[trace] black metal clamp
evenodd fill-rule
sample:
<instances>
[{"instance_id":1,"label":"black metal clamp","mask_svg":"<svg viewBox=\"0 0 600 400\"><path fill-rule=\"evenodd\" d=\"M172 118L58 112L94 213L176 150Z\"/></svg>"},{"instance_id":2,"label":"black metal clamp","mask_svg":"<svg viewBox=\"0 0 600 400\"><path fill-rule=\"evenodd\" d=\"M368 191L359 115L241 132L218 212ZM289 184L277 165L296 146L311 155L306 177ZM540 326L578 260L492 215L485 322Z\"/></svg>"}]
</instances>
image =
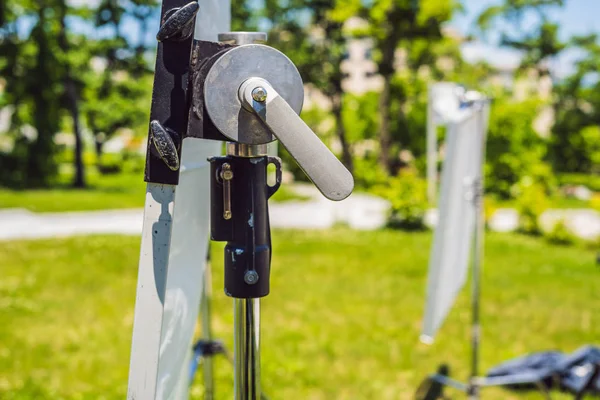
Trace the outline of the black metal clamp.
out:
<instances>
[{"instance_id":1,"label":"black metal clamp","mask_svg":"<svg viewBox=\"0 0 600 400\"><path fill-rule=\"evenodd\" d=\"M281 163L279 158L264 156L250 158L227 156L211 158L211 238L216 241L225 241L225 292L228 296L238 298L259 298L269 294L270 285L271 240L268 207L268 200L277 190L281 183ZM276 184L270 187L267 182L267 164L275 164L277 172Z\"/></svg>"},{"instance_id":2,"label":"black metal clamp","mask_svg":"<svg viewBox=\"0 0 600 400\"><path fill-rule=\"evenodd\" d=\"M211 236L213 240L227 242L225 250L225 288L228 295L237 298L258 298L269 294L271 247L268 207L268 200L281 184L281 163L279 159L267 156L266 144L278 138L325 196L333 200L340 200L349 195L353 187L352 176L302 120L298 117L304 100L303 83L296 67L285 55L270 47L254 43L266 40L266 35L258 33L228 33L220 36L224 43L194 40L192 34L198 3L194 1L164 0L160 29L157 35L159 42L154 85L145 177L146 182L174 185L178 184L182 142L186 136L227 142L227 156L211 158ZM276 183L274 187L267 186L267 167L275 163L277 174Z\"/></svg>"},{"instance_id":3,"label":"black metal clamp","mask_svg":"<svg viewBox=\"0 0 600 400\"><path fill-rule=\"evenodd\" d=\"M210 157L211 239L225 242L225 293L234 299L234 379L236 399L261 399L259 346L260 318L260 298L269 294L272 251L268 201L282 183L282 167L279 158L267 156L267 144L278 139L322 193L331 200L341 200L350 195L354 184L351 174L299 117L304 98L303 82L295 65L282 53L268 46L255 43L265 41L267 35L259 33L227 33L219 36L220 42L194 40L192 35L196 14L201 11L197 1L181 0L164 0L161 15L161 27L156 37L159 41L153 91L145 174L146 183L178 185L182 150L187 138L211 139L227 143L226 156ZM275 164L276 178L273 187L267 183L267 167Z\"/></svg>"}]
</instances>

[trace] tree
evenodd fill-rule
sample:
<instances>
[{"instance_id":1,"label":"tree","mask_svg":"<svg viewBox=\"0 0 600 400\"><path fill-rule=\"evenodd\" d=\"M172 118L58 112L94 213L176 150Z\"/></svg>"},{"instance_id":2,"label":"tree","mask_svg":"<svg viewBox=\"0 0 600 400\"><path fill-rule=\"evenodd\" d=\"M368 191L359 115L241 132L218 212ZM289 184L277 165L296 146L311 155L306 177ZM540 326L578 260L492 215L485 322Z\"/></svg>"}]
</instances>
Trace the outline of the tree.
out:
<instances>
[{"instance_id":1,"label":"tree","mask_svg":"<svg viewBox=\"0 0 600 400\"><path fill-rule=\"evenodd\" d=\"M231 23L232 31L257 31L257 25L256 21L260 14L260 9L254 6L252 1L246 0L232 0L231 3L232 19Z\"/></svg>"},{"instance_id":2,"label":"tree","mask_svg":"<svg viewBox=\"0 0 600 400\"><path fill-rule=\"evenodd\" d=\"M61 115L61 108L58 100L64 95L64 88L58 83L62 80L64 60L57 38L61 28L56 18L58 3L49 1L43 2L9 0L0 4L0 75L4 78L3 107L10 106L15 107L10 122L9 132L14 142L12 151L0 154L0 179L3 184L18 187L36 187L49 185L57 170L53 158L55 151L53 137L60 127ZM19 35L16 29L25 18L36 22L30 31Z\"/></svg>"},{"instance_id":3,"label":"tree","mask_svg":"<svg viewBox=\"0 0 600 400\"><path fill-rule=\"evenodd\" d=\"M95 138L97 158L100 162L104 142L122 128L138 128L146 135L149 110L149 103L141 99L150 99L152 72L146 57L151 45L145 42L148 30L148 20L153 17L159 2L155 0L103 0L94 12L94 23L97 28L109 28L113 33L106 38L96 41L91 56L103 64L99 71L91 73L88 77L85 93L86 104L84 110L87 123ZM131 43L125 39L122 26L124 17L132 17L140 29L139 42Z\"/></svg>"},{"instance_id":4,"label":"tree","mask_svg":"<svg viewBox=\"0 0 600 400\"><path fill-rule=\"evenodd\" d=\"M597 34L572 38L572 43L582 54L581 58L575 63L575 70L572 75L562 80L556 87L556 100L554 106L556 121L553 127L551 148L552 152L552 159L556 170L563 172L596 173L600 172L599 148L600 138L597 133L600 125L600 82L597 76L597 72L600 68L600 49Z\"/></svg>"},{"instance_id":5,"label":"tree","mask_svg":"<svg viewBox=\"0 0 600 400\"><path fill-rule=\"evenodd\" d=\"M347 138L346 131L342 114L344 100L342 82L344 75L341 65L347 54L346 43L347 36L343 30L344 21L337 17L337 0L310 0L306 1L294 0L290 1L274 0L265 0L265 7L261 12L271 28L269 32L269 43L284 52L297 66L305 82L311 84L328 98L331 105L331 109L335 122L335 133L340 143L342 150L342 161L349 170L353 171L353 164L351 146ZM248 17L252 8L248 6L242 7L238 6L238 10L234 14ZM251 25L254 19L249 17ZM239 23L234 21L234 26Z\"/></svg>"},{"instance_id":6,"label":"tree","mask_svg":"<svg viewBox=\"0 0 600 400\"><path fill-rule=\"evenodd\" d=\"M437 1L433 0L390 0L371 2L364 2L360 0L344 0L338 2L339 9L344 11L345 16L357 15L366 22L365 28L355 32L356 35L370 37L374 39L374 59L377 64L378 73L383 79L383 86L380 96L379 102L380 124L379 128L380 156L380 165L389 173L394 173L394 162L392 158L393 139L391 126L392 122L391 112L392 104L392 82L397 70L397 56L399 47L410 54L412 46L419 40L423 39L430 43L441 38L441 24L450 19L453 11L457 5L454 1L450 0ZM410 66L413 70L420 62Z\"/></svg>"},{"instance_id":7,"label":"tree","mask_svg":"<svg viewBox=\"0 0 600 400\"><path fill-rule=\"evenodd\" d=\"M75 77L76 69L86 69L88 66L85 62L75 65L77 58L72 56L73 48L71 41L67 32L67 19L70 9L65 0L58 0L57 3L59 24L58 43L63 59L62 70L64 88L63 91L63 100L72 120L73 131L75 139L74 156L74 161L75 173L73 182L73 186L79 188L85 187L85 166L83 160L83 143L79 110L79 105L81 94L81 81L77 82ZM85 51L86 39L79 38L77 48L81 51Z\"/></svg>"},{"instance_id":8,"label":"tree","mask_svg":"<svg viewBox=\"0 0 600 400\"><path fill-rule=\"evenodd\" d=\"M564 6L564 0L504 0L503 4L489 7L478 17L477 23L480 29L485 32L495 28L500 30L500 45L509 47L524 53L521 62L521 69L533 68L537 71L539 76L551 75L549 64L552 59L565 49L566 44L561 42L558 37L558 25L548 20L547 13L548 9ZM538 21L537 25L530 22L524 23L524 17L531 14L536 15ZM497 22L505 22L509 24L503 27ZM534 26L529 31L525 26Z\"/></svg>"},{"instance_id":9,"label":"tree","mask_svg":"<svg viewBox=\"0 0 600 400\"><path fill-rule=\"evenodd\" d=\"M514 197L514 191L519 183L529 183L542 186L549 192L552 188L552 170L549 164L544 161L546 157L548 149L546 141L537 134L533 127L533 123L543 103L536 99L531 99L517 103L507 97L495 99L491 109L486 149L485 182L487 192L495 194L504 199Z\"/></svg>"}]
</instances>

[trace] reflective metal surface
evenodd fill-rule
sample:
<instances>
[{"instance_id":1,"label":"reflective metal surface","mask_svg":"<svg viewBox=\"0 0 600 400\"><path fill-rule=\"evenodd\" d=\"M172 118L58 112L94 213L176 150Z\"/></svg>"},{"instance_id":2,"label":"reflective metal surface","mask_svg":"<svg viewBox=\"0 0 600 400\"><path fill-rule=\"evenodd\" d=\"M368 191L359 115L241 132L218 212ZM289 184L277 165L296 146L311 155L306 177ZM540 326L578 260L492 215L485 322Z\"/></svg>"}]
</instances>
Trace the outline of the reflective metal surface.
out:
<instances>
[{"instance_id":1,"label":"reflective metal surface","mask_svg":"<svg viewBox=\"0 0 600 400\"><path fill-rule=\"evenodd\" d=\"M219 58L214 64L207 75L204 87L204 92L206 109L213 123L222 134L233 141L245 144L265 144L274 140L273 135L254 113L243 108L238 93L241 83L252 77L259 77L268 80L290 106L296 115L300 113L304 99L304 91L302 79L295 65L281 52L265 45L251 44L234 48Z\"/></svg>"},{"instance_id":2,"label":"reflective metal surface","mask_svg":"<svg viewBox=\"0 0 600 400\"><path fill-rule=\"evenodd\" d=\"M234 400L257 400L261 399L260 377L260 299L234 299Z\"/></svg>"},{"instance_id":3,"label":"reflective metal surface","mask_svg":"<svg viewBox=\"0 0 600 400\"><path fill-rule=\"evenodd\" d=\"M218 38L219 42L228 43L237 45L241 45L262 43L267 41L267 33L261 32L228 32L226 33L219 33Z\"/></svg>"},{"instance_id":4,"label":"reflective metal surface","mask_svg":"<svg viewBox=\"0 0 600 400\"><path fill-rule=\"evenodd\" d=\"M268 148L266 144L254 145L242 144L244 143L227 142L226 147L226 154L239 157L248 157L246 158L254 157L258 157L263 156L268 154Z\"/></svg>"},{"instance_id":5,"label":"reflective metal surface","mask_svg":"<svg viewBox=\"0 0 600 400\"><path fill-rule=\"evenodd\" d=\"M269 82L260 78L252 78L241 85L239 94L245 107L254 110L255 113L273 133L324 196L331 200L337 201L342 200L350 195L354 186L354 181L352 175L319 138L293 110ZM262 102L254 100L253 93L258 86L266 90L266 100Z\"/></svg>"}]
</instances>

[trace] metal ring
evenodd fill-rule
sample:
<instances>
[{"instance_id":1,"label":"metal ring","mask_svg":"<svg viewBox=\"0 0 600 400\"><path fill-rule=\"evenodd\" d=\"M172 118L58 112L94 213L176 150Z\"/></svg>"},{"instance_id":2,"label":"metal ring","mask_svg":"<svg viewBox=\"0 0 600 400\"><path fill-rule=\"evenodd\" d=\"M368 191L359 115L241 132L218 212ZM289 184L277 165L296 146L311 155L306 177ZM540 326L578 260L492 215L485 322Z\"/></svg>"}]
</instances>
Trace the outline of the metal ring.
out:
<instances>
[{"instance_id":1,"label":"metal ring","mask_svg":"<svg viewBox=\"0 0 600 400\"><path fill-rule=\"evenodd\" d=\"M238 95L240 85L248 79L254 77L262 78L268 81L298 115L301 111L304 99L303 82L297 69L290 59L279 51L268 46L253 44L240 46L232 49L221 56L213 65L207 75L204 84L204 96L206 109L213 123L222 134L233 141L246 144L263 144L271 142L275 139L270 131L253 112L246 110L242 105Z\"/></svg>"}]
</instances>

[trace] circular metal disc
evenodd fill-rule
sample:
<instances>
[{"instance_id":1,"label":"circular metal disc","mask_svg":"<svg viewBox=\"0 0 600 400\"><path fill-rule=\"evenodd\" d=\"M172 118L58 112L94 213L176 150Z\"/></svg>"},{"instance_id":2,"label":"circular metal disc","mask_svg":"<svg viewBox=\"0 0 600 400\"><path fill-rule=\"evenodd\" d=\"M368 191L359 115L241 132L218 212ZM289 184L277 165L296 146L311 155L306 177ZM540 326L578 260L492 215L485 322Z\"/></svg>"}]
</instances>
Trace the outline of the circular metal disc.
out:
<instances>
[{"instance_id":1,"label":"circular metal disc","mask_svg":"<svg viewBox=\"0 0 600 400\"><path fill-rule=\"evenodd\" d=\"M227 52L216 61L207 75L204 86L205 107L213 123L221 133L233 141L246 144L261 144L270 142L275 139L268 128L263 124L257 116L243 108L238 95L239 89L243 82L252 77L262 78L268 81L298 115L301 111L304 98L303 82L295 65L282 53L268 46L256 44L238 46Z\"/></svg>"}]
</instances>

